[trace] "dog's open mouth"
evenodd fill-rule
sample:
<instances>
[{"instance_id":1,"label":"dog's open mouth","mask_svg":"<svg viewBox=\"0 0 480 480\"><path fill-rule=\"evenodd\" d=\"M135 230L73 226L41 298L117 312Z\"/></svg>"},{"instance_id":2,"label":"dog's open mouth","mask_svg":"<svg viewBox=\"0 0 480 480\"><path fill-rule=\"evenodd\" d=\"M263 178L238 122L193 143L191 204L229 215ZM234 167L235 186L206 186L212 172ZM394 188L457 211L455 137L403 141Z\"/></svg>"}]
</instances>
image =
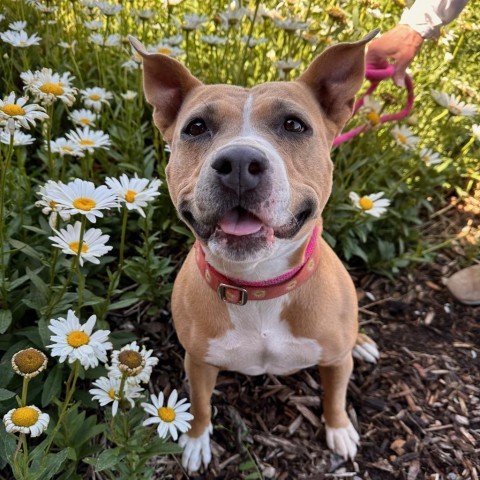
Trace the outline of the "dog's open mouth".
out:
<instances>
[{"instance_id":1,"label":"dog's open mouth","mask_svg":"<svg viewBox=\"0 0 480 480\"><path fill-rule=\"evenodd\" d=\"M236 207L226 212L226 213L219 221L217 226L224 234L236 236L242 236L251 235L259 232L265 224L256 216L252 213L240 207Z\"/></svg>"}]
</instances>

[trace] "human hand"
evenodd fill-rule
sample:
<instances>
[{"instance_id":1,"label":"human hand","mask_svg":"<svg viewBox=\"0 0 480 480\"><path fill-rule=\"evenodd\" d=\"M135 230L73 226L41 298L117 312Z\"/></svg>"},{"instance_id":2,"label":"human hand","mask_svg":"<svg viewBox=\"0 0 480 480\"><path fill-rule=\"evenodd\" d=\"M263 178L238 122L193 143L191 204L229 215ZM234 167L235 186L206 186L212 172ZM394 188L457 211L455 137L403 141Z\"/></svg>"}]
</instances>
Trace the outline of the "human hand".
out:
<instances>
[{"instance_id":1,"label":"human hand","mask_svg":"<svg viewBox=\"0 0 480 480\"><path fill-rule=\"evenodd\" d=\"M378 68L385 68L388 64L388 58L395 60L395 69L393 77L393 81L397 86L402 87L405 85L405 80L406 70L419 51L424 40L420 34L414 30L408 25L400 24L388 31L380 37L372 41L369 45L366 57L366 63L371 64Z\"/></svg>"}]
</instances>

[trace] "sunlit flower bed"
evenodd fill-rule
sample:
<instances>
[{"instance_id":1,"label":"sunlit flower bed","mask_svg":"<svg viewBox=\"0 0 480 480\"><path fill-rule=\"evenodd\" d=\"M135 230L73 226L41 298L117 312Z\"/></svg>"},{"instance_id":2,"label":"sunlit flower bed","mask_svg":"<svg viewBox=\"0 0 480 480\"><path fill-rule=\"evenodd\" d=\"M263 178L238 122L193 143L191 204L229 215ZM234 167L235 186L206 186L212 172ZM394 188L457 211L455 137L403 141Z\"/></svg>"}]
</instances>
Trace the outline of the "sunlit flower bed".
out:
<instances>
[{"instance_id":1,"label":"sunlit flower bed","mask_svg":"<svg viewBox=\"0 0 480 480\"><path fill-rule=\"evenodd\" d=\"M168 298L178 256L193 239L185 227L179 223L167 195L164 171L170 150L153 126L142 92L142 60L132 51L126 36L132 33L152 51L179 59L204 83L232 83L249 87L263 81L295 79L317 53L335 42L356 40L377 26L385 30L395 25L403 9L403 1L388 2L388 11L372 0L323 4L307 0L279 2L147 1L114 2L42 0L5 0L0 7L0 238L0 380L0 469L11 468L16 478L46 480L61 472L66 477L85 473L88 466L110 478L151 478L150 459L156 455L179 452L177 434L187 432L191 416L186 398L179 399L177 391L157 392L147 387L159 357L127 332L110 332L109 313L134 308L148 318L157 314ZM347 128L365 126L356 138L335 148L331 156L335 165L334 190L324 215L324 236L344 260L393 276L413 262L430 260L439 246L424 244L420 226L443 205L449 194L465 195L479 179L478 162L480 138L478 75L477 62L480 18L472 3L438 40L426 42L411 71L417 93L413 111L406 121L381 124L381 115L398 111L405 103L405 92L386 80L364 103Z\"/></svg>"}]
</instances>

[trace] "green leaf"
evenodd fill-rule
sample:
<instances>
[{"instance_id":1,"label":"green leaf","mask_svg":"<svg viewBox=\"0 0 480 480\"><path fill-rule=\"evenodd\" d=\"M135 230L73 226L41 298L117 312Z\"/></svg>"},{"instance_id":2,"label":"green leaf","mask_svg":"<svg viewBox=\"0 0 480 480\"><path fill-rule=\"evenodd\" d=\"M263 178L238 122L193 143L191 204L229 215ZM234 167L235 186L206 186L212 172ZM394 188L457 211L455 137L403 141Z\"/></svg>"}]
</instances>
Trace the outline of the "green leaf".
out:
<instances>
[{"instance_id":1,"label":"green leaf","mask_svg":"<svg viewBox=\"0 0 480 480\"><path fill-rule=\"evenodd\" d=\"M54 397L59 397L61 390L62 386L63 370L63 364L56 364L53 368L48 375L45 381L41 399L42 407L49 405Z\"/></svg>"},{"instance_id":2,"label":"green leaf","mask_svg":"<svg viewBox=\"0 0 480 480\"><path fill-rule=\"evenodd\" d=\"M14 239L10 239L9 241L11 245L15 248L19 250L26 255L38 260L40 257L37 250L36 250L30 246L20 241Z\"/></svg>"},{"instance_id":3,"label":"green leaf","mask_svg":"<svg viewBox=\"0 0 480 480\"><path fill-rule=\"evenodd\" d=\"M95 471L98 472L111 468L118 463L124 458L125 454L121 453L120 448L115 448L103 451L98 458L94 458L88 457L83 459L84 462L92 465L95 467Z\"/></svg>"},{"instance_id":4,"label":"green leaf","mask_svg":"<svg viewBox=\"0 0 480 480\"><path fill-rule=\"evenodd\" d=\"M15 437L7 432L3 423L4 422L0 422L0 460L7 462L10 457L14 454L16 447L16 442Z\"/></svg>"},{"instance_id":5,"label":"green leaf","mask_svg":"<svg viewBox=\"0 0 480 480\"><path fill-rule=\"evenodd\" d=\"M46 301L48 298L49 292L49 288L47 284L32 270L27 267L26 270L27 274L29 278L40 294L42 298Z\"/></svg>"},{"instance_id":6,"label":"green leaf","mask_svg":"<svg viewBox=\"0 0 480 480\"><path fill-rule=\"evenodd\" d=\"M5 333L10 326L12 322L12 314L10 310L7 310L4 309L0 310L0 334L1 334Z\"/></svg>"},{"instance_id":7,"label":"green leaf","mask_svg":"<svg viewBox=\"0 0 480 480\"><path fill-rule=\"evenodd\" d=\"M66 460L69 452L69 448L67 448L55 454L48 454L43 460L40 465L40 470L34 474L29 476L29 480L49 480L55 476L60 470L63 464Z\"/></svg>"},{"instance_id":8,"label":"green leaf","mask_svg":"<svg viewBox=\"0 0 480 480\"><path fill-rule=\"evenodd\" d=\"M108 309L111 310L126 308L138 302L140 300L137 298L127 298L111 304L110 305Z\"/></svg>"},{"instance_id":9,"label":"green leaf","mask_svg":"<svg viewBox=\"0 0 480 480\"><path fill-rule=\"evenodd\" d=\"M16 394L16 393L3 388L0 388L0 401L4 401L9 399L15 396Z\"/></svg>"}]
</instances>

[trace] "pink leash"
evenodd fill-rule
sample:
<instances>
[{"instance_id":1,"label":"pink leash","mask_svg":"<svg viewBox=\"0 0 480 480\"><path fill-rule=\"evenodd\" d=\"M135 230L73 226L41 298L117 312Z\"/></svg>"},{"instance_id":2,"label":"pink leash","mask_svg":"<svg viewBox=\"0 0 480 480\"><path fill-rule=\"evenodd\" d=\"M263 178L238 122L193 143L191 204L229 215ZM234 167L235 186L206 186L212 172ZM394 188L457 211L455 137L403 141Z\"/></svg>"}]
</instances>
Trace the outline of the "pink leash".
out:
<instances>
[{"instance_id":1,"label":"pink leash","mask_svg":"<svg viewBox=\"0 0 480 480\"><path fill-rule=\"evenodd\" d=\"M395 69L394 64L390 64L385 68L381 69L377 68L372 65L367 65L365 75L371 84L365 93L356 101L353 113L354 115L363 105L364 101L364 97L370 95L377 87L381 80L392 77ZM409 115L412 109L414 101L414 89L412 79L407 74L405 77L405 85L407 92L407 102L404 108L399 112L392 114L380 115L379 124L392 121L399 120ZM343 133L334 139L333 145L335 146L345 142L351 139L360 133L371 128L369 125L361 125Z\"/></svg>"}]
</instances>

